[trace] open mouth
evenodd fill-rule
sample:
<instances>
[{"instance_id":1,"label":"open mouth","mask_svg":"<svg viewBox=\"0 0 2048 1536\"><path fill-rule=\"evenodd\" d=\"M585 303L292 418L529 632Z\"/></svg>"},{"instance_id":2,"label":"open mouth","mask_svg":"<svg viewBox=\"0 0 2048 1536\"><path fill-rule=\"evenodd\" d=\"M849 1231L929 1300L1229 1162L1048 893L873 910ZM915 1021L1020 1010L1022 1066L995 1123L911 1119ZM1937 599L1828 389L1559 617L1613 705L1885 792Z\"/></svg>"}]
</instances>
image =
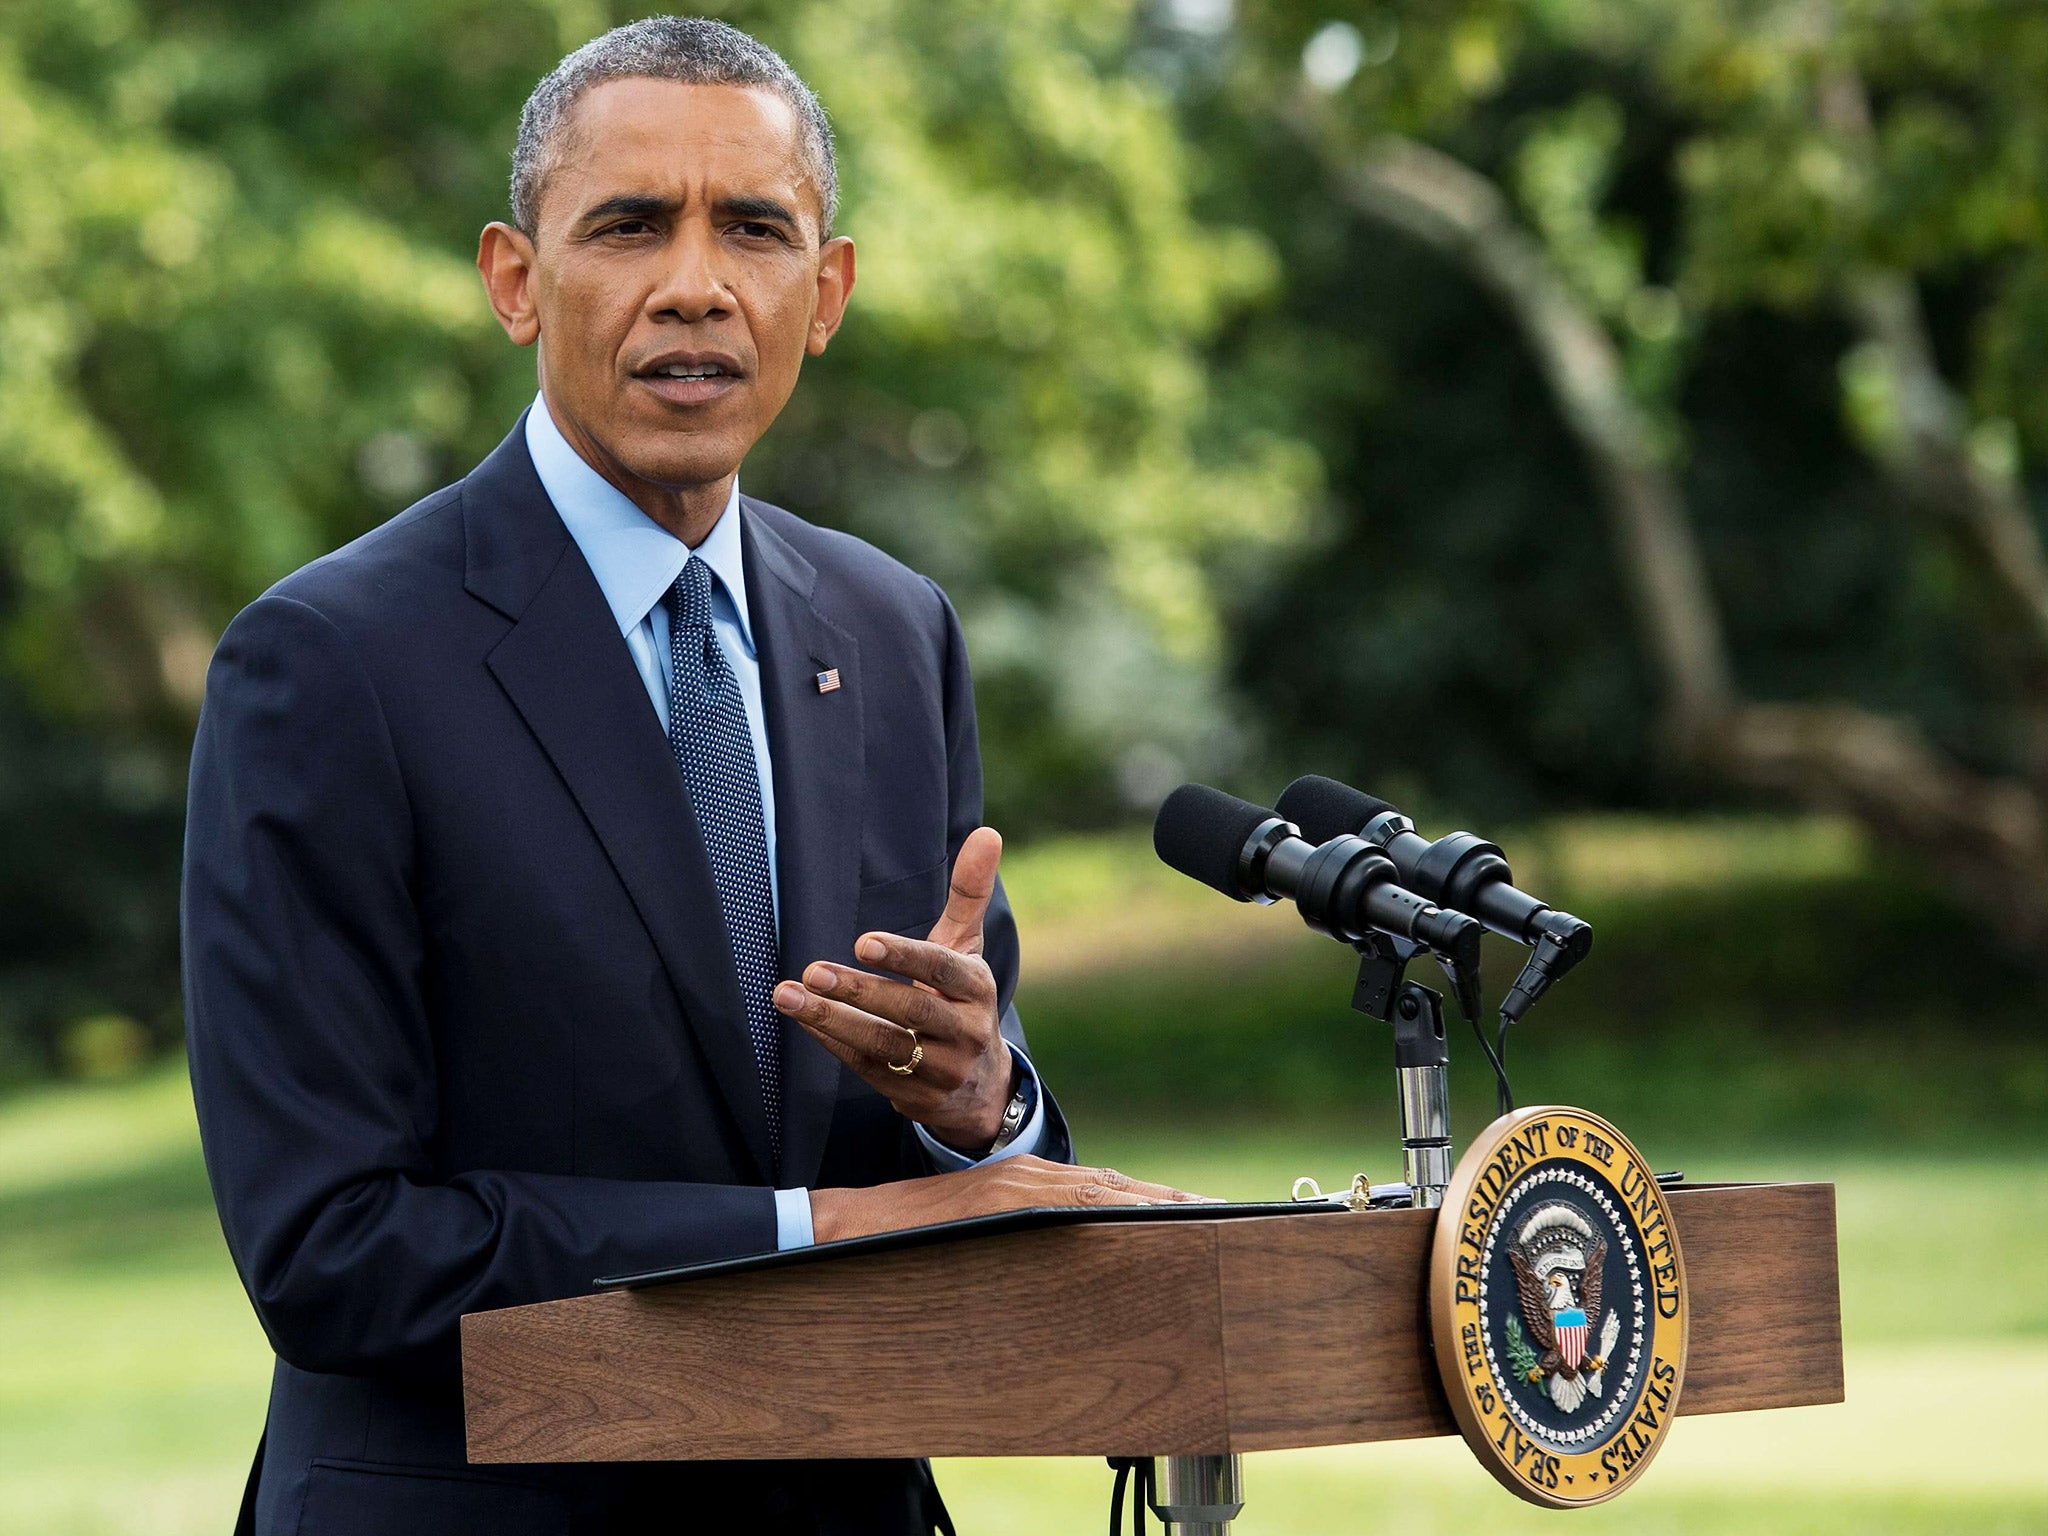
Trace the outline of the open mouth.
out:
<instances>
[{"instance_id":1,"label":"open mouth","mask_svg":"<svg viewBox=\"0 0 2048 1536\"><path fill-rule=\"evenodd\" d=\"M637 377L655 393L669 402L680 405L699 404L719 398L737 385L741 377L731 363L722 360L713 359L700 361L676 361L664 363L640 372Z\"/></svg>"}]
</instances>

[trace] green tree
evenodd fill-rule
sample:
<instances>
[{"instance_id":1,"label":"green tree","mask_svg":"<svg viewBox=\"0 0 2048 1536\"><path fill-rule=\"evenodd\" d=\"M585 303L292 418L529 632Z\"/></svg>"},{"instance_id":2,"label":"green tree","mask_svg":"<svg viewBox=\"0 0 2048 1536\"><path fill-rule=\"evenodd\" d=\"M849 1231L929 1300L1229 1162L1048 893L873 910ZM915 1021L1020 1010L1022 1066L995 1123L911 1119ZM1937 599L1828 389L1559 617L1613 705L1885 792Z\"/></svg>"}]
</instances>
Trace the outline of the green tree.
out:
<instances>
[{"instance_id":1,"label":"green tree","mask_svg":"<svg viewBox=\"0 0 2048 1536\"><path fill-rule=\"evenodd\" d=\"M532 394L532 360L504 343L469 266L478 227L503 213L513 127L523 96L562 53L634 11L562 0L324 0L293 7L144 0L14 0L0 23L0 691L34 709L38 763L150 759L157 808L173 810L211 643L228 617L278 576L373 525L483 456ZM1278 281L1272 249L1257 236L1192 215L1189 167L1167 91L1124 69L1136 8L1092 0L782 0L717 8L786 53L833 113L842 159L843 229L857 240L860 278L851 322L745 471L748 489L873 538L943 581L962 607L980 677L992 817L1010 829L1099 821L1233 750L1216 678L1222 639L1205 569L1225 552L1291 538L1314 485L1315 460L1280 428L1245 429L1217 410L1205 348ZM120 878L147 883L158 914L172 912L171 871L160 850Z\"/></svg>"},{"instance_id":2,"label":"green tree","mask_svg":"<svg viewBox=\"0 0 2048 1536\"><path fill-rule=\"evenodd\" d=\"M1489 298L1577 455L1606 521L1611 568L1632 608L1664 766L1699 782L1848 810L1936 873L2023 948L2048 957L2048 570L2026 471L2048 451L2048 240L2048 13L2031 6L1879 0L1709 0L1487 0L1455 7L1361 6L1334 22L1319 7L1274 3L1250 11L1219 97L1313 171L1325 194L1377 231L1395 231ZM1899 709L1884 687L1847 691L1853 658L1801 680L1769 656L1743 667L1739 631L1755 605L1694 515L1705 426L1697 383L1731 333L1762 315L1793 316L1835 350L1833 376L1801 382L1830 406L1878 493L1879 508L1918 531L1891 583L1975 654L1930 689L1921 714ZM1785 543L1870 508L1819 494L1793 508ZM1893 648L1881 622L1851 615L1832 639L1837 650ZM1734 424L1753 437L1773 430L1754 404ZM1540 673L1553 636L1520 637ZM1931 294L1962 318L1937 324Z\"/></svg>"}]
</instances>

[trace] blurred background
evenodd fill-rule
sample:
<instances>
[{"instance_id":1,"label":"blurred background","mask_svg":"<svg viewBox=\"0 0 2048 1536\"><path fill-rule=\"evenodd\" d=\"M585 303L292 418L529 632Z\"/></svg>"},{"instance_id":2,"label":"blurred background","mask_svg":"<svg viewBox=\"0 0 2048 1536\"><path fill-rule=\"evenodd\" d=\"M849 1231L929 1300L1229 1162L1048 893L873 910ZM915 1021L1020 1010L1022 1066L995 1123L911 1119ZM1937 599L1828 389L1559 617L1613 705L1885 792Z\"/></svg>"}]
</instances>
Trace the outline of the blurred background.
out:
<instances>
[{"instance_id":1,"label":"blurred background","mask_svg":"<svg viewBox=\"0 0 2048 1536\"><path fill-rule=\"evenodd\" d=\"M771 0L710 8L785 52L832 113L861 278L848 324L743 471L748 491L873 540L942 581L963 613L976 672L989 798L1025 940L1021 1012L1088 1159L1223 1195L1282 1197L1294 1175L1398 1177L1388 1040L1348 1008L1351 957L1280 909L1237 907L1157 866L1144 828L1168 788L1201 777L1268 804L1297 772L1329 772L1403 804L1431 834L1471 825L1507 843L1520 883L1595 922L1599 946L1511 1042L1517 1092L1605 1112L1662 1168L1839 1184L1849 1403L1679 1425L1645 1486L1581 1525L1669 1532L2048 1531L2048 1467L2023 1437L2048 1361L2048 588L2048 8L2022 0ZM180 1058L176 893L186 756L214 637L265 585L466 471L509 429L535 378L490 318L470 264L478 227L501 214L518 106L560 54L642 10L590 0L5 0L0 27L0 1518L22 1533L225 1532L261 1421L269 1356L218 1237ZM1251 1457L1246 1535L1535 1528L1454 1441ZM963 1532L1092 1531L1105 1517L1105 1467L1065 1461L942 1467ZM1480 1052L1457 1039L1455 1130L1491 1116ZM1490 954L1494 998L1518 960Z\"/></svg>"}]
</instances>

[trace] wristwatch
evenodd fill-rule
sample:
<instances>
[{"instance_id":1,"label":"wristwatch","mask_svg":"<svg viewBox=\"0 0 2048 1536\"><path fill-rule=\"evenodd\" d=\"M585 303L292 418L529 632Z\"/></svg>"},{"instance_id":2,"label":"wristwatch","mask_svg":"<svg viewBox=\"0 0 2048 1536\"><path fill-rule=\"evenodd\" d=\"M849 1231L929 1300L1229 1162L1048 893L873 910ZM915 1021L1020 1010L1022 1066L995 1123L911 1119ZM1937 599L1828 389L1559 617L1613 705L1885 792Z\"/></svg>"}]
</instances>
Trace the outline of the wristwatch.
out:
<instances>
[{"instance_id":1,"label":"wristwatch","mask_svg":"<svg viewBox=\"0 0 2048 1536\"><path fill-rule=\"evenodd\" d=\"M1013 1142L1028 1120L1035 1095L1036 1084L1034 1074L1019 1065L1019 1085L1007 1104L994 1141L984 1156L992 1156Z\"/></svg>"}]
</instances>

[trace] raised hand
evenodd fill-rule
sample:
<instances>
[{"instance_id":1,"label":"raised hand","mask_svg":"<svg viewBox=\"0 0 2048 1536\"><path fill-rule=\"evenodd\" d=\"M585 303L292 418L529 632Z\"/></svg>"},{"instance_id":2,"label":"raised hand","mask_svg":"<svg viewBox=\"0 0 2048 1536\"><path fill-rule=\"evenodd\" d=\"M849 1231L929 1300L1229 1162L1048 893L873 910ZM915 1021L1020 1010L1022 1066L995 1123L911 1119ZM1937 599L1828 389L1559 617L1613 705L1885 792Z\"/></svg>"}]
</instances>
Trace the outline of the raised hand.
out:
<instances>
[{"instance_id":1,"label":"raised hand","mask_svg":"<svg viewBox=\"0 0 2048 1536\"><path fill-rule=\"evenodd\" d=\"M956 858L946 908L924 941L878 930L861 935L854 948L858 958L906 980L814 961L800 982L783 982L775 989L774 1003L903 1113L946 1143L970 1154L992 1143L1013 1085L1014 1061L998 1025L996 980L982 956L984 922L1001 854L1001 837L992 828L980 827L966 837Z\"/></svg>"},{"instance_id":2,"label":"raised hand","mask_svg":"<svg viewBox=\"0 0 2048 1536\"><path fill-rule=\"evenodd\" d=\"M947 905L924 941L879 931L862 934L854 947L860 959L907 980L820 962L806 968L802 983L784 982L777 987L774 1002L909 1118L970 1155L992 1142L1013 1086L1013 1057L998 1028L996 984L983 954L985 914L994 891L1002 843L994 829L980 826L964 840L955 861ZM815 1237L823 1241L1022 1208L1204 1201L1204 1197L1132 1178L1115 1170L1081 1167L1023 1154L970 1169L865 1188L823 1188L810 1191Z\"/></svg>"}]
</instances>

